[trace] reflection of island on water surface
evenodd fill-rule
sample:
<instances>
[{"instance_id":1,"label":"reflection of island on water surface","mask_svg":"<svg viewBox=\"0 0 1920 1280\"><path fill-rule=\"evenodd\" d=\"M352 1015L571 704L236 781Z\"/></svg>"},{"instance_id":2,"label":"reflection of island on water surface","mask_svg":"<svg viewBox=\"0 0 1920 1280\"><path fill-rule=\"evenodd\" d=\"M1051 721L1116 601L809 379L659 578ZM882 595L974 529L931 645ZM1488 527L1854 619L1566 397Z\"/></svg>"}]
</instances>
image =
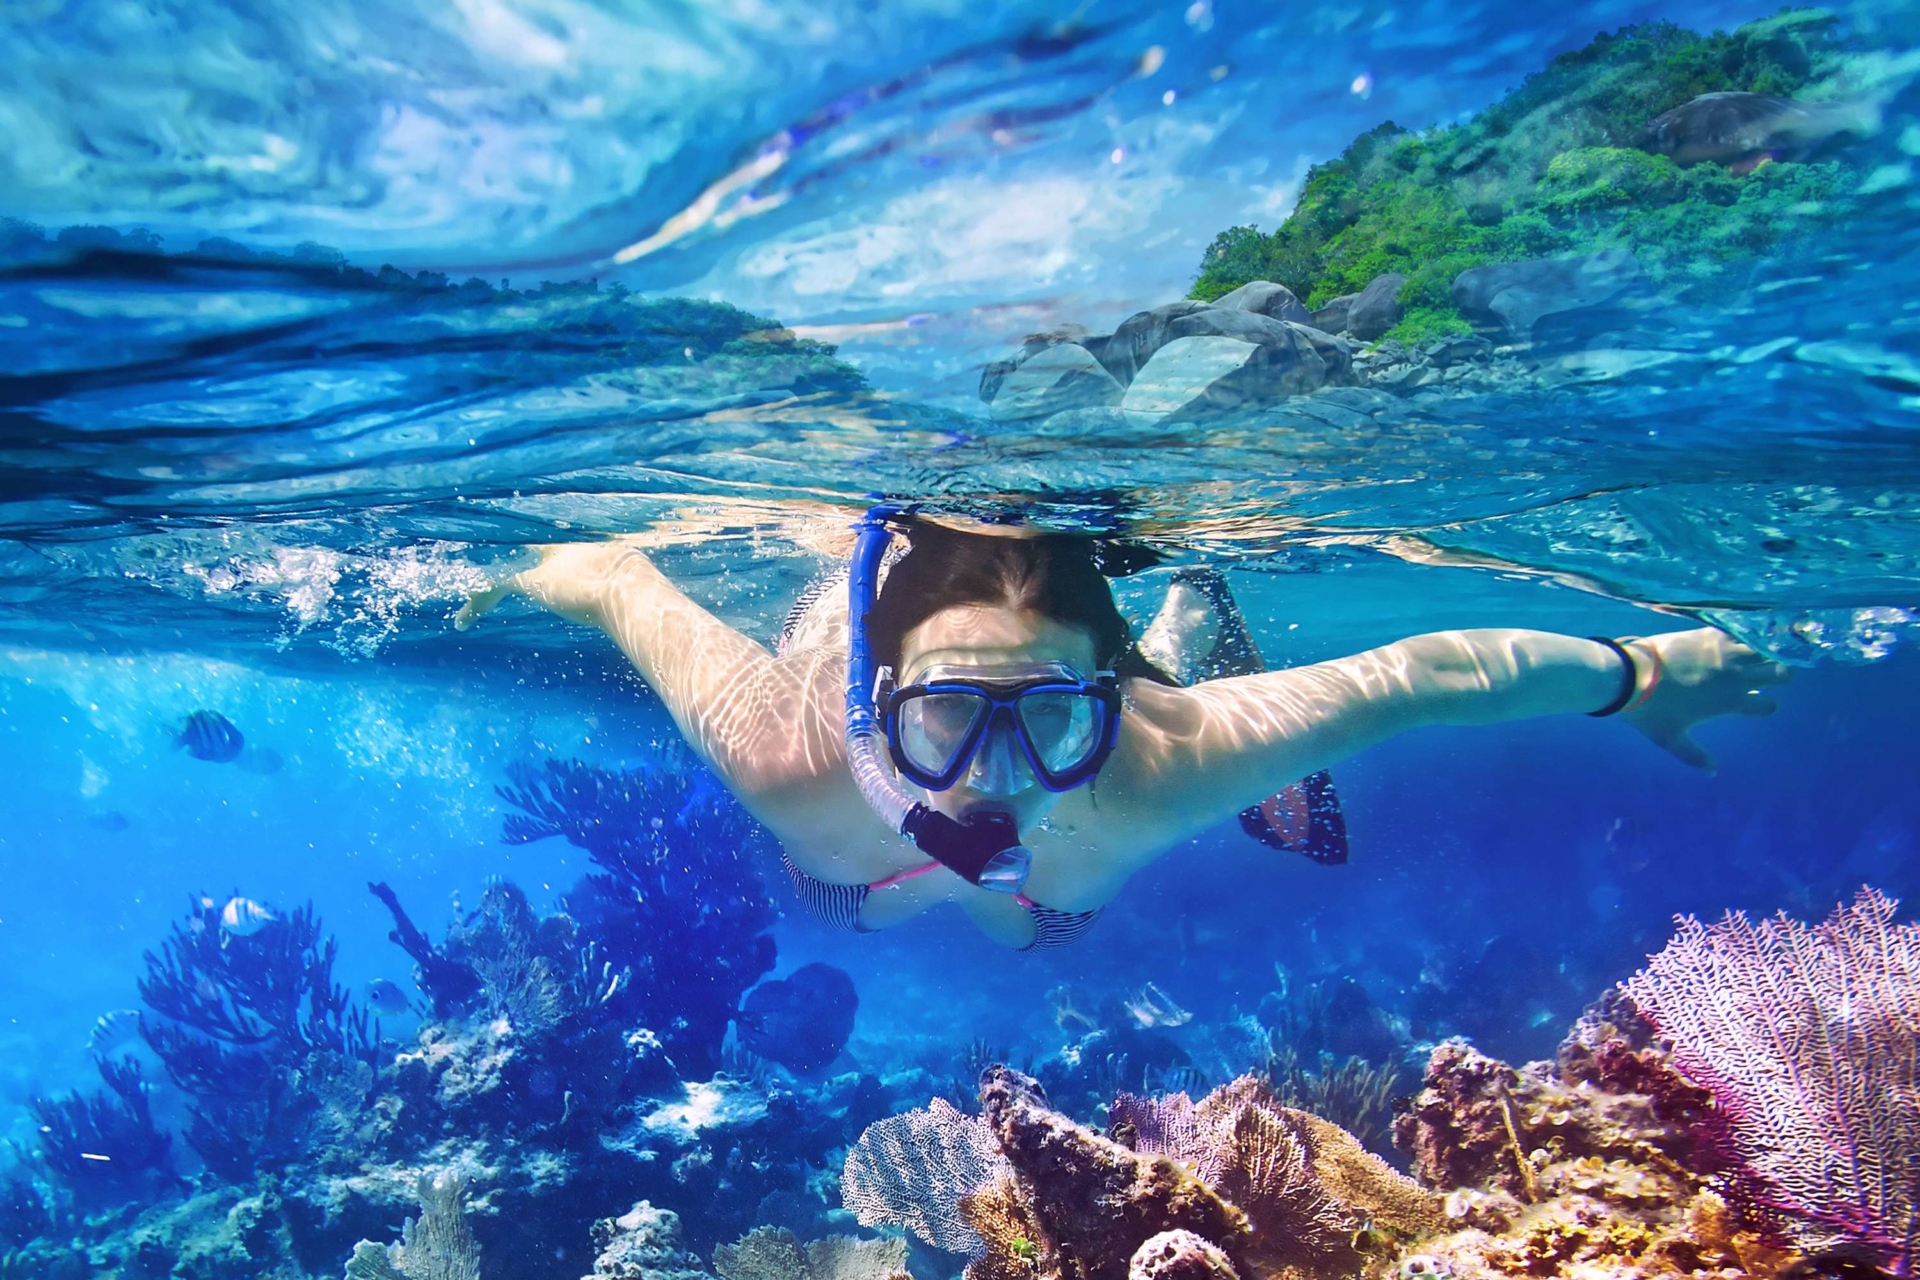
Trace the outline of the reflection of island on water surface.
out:
<instances>
[{"instance_id":1,"label":"reflection of island on water surface","mask_svg":"<svg viewBox=\"0 0 1920 1280\"><path fill-rule=\"evenodd\" d=\"M1071 411L1083 431L1104 417L1136 428L1181 422L1325 391L1299 414L1335 421L1441 395L1600 380L1656 368L1691 350L1711 308L1736 296L1749 268L1769 254L1841 226L1872 185L1865 162L1879 128L1879 60L1848 48L1825 11L1795 10L1707 37L1666 24L1624 29L1563 57L1469 121L1416 134L1386 122L1310 172L1293 214L1270 235L1248 225L1222 231L1207 250L1189 298L1136 314L1106 335L1071 326L1036 335L984 373L979 394L1001 421L1032 421Z\"/></svg>"}]
</instances>

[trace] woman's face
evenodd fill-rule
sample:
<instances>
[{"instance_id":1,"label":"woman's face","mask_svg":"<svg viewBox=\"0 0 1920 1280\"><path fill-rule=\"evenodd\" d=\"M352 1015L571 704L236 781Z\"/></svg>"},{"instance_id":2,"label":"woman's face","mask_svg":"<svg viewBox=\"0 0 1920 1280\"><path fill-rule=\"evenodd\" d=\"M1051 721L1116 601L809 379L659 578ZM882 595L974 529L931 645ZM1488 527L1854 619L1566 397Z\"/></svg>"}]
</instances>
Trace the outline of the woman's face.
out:
<instances>
[{"instance_id":1,"label":"woman's face","mask_svg":"<svg viewBox=\"0 0 1920 1280\"><path fill-rule=\"evenodd\" d=\"M1035 612L1004 605L957 605L933 614L904 637L897 680L901 685L912 683L932 666L992 668L1051 662L1064 662L1086 677L1094 673L1097 662L1092 636L1085 630ZM995 730L981 746L969 771L952 787L928 796L934 808L958 820L990 808L1009 813L1023 833L1047 814L1059 796L1039 785L1017 743L1004 728Z\"/></svg>"}]
</instances>

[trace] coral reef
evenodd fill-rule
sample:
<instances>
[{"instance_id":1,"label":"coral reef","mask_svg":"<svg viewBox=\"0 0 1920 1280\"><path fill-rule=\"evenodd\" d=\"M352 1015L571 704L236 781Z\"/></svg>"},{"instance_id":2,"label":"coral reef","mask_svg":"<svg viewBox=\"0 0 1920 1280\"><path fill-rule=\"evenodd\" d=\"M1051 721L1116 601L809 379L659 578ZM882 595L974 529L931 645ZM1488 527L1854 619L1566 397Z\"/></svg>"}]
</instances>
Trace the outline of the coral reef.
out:
<instances>
[{"instance_id":1,"label":"coral reef","mask_svg":"<svg viewBox=\"0 0 1920 1280\"><path fill-rule=\"evenodd\" d=\"M1438 1203L1330 1123L1277 1105L1263 1083L1245 1076L1195 1104L1182 1094L1156 1100L1125 1096L1114 1101L1115 1138L1103 1137L1051 1109L1035 1080L998 1066L982 1078L980 1117L969 1117L942 1103L874 1125L850 1152L841 1192L864 1225L903 1225L936 1246L970 1254L969 1280L1060 1275L1071 1280L1116 1280L1132 1274L1272 1277L1313 1272L1350 1273L1360 1263L1363 1225L1390 1239L1440 1225Z\"/></svg>"},{"instance_id":2,"label":"coral reef","mask_svg":"<svg viewBox=\"0 0 1920 1280\"><path fill-rule=\"evenodd\" d=\"M1741 1193L1778 1220L1797 1243L1811 1251L1849 1245L1900 1276L1910 1269L1920 1208L1920 924L1893 924L1897 902L1869 887L1819 925L1808 926L1783 914L1755 923L1734 912L1713 926L1685 916L1674 939L1622 988L1671 1044L1674 1067L1713 1096L1747 1181Z\"/></svg>"},{"instance_id":3,"label":"coral reef","mask_svg":"<svg viewBox=\"0 0 1920 1280\"><path fill-rule=\"evenodd\" d=\"M1455 1042L1438 1046L1431 1058L1424 1088L1396 1124L1396 1139L1411 1153L1421 1182L1443 1192L1448 1231L1416 1241L1394 1263L1402 1280L1428 1274L1485 1280L1494 1276L1667 1276L1740 1273L1765 1277L1777 1274L1796 1259L1755 1222L1745 1219L1724 1195L1726 1163L1702 1137L1714 1124L1709 1099L1679 1080L1656 1046L1634 1043L1606 1018L1579 1027L1563 1051L1566 1077L1545 1061L1516 1069ZM1613 1017L1631 1014L1615 1005Z\"/></svg>"},{"instance_id":4,"label":"coral reef","mask_svg":"<svg viewBox=\"0 0 1920 1280\"><path fill-rule=\"evenodd\" d=\"M507 817L502 836L512 844L560 836L586 851L601 872L584 879L566 899L569 913L602 948L604 961L632 977L613 998L619 1013L655 1030L678 1065L695 1073L716 1070L722 1043L741 996L775 965L775 947L768 930L777 914L753 867L771 857L770 839L709 773L678 753L620 773L556 759L511 769L512 785L498 788L501 797L525 812Z\"/></svg>"},{"instance_id":5,"label":"coral reef","mask_svg":"<svg viewBox=\"0 0 1920 1280\"><path fill-rule=\"evenodd\" d=\"M141 1019L141 1035L163 1063L170 1080L193 1099L185 1140L209 1168L237 1181L261 1167L277 1167L298 1156L310 1134L321 1092L315 1083L357 1080L371 1089L380 1055L377 1027L331 978L337 947L307 904L244 935L223 925L219 903L203 894L191 900L185 921L176 923L158 953L147 952L138 991L153 1017Z\"/></svg>"}]
</instances>

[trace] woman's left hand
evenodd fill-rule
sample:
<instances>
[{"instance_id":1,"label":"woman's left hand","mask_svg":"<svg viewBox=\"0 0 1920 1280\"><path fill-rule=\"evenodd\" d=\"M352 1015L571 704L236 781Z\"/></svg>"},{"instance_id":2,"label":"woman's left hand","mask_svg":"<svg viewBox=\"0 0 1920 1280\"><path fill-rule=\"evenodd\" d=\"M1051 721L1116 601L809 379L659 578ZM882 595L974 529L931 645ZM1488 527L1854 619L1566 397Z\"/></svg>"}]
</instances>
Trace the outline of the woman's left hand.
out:
<instances>
[{"instance_id":1,"label":"woman's left hand","mask_svg":"<svg viewBox=\"0 0 1920 1280\"><path fill-rule=\"evenodd\" d=\"M1638 662L1644 664L1649 647L1659 654L1662 672L1659 684L1644 704L1623 716L1626 721L1683 762L1711 773L1714 768L1714 758L1689 735L1695 725L1721 715L1767 716L1776 711L1776 701L1760 691L1787 681L1790 670L1712 627L1644 637L1627 644Z\"/></svg>"}]
</instances>

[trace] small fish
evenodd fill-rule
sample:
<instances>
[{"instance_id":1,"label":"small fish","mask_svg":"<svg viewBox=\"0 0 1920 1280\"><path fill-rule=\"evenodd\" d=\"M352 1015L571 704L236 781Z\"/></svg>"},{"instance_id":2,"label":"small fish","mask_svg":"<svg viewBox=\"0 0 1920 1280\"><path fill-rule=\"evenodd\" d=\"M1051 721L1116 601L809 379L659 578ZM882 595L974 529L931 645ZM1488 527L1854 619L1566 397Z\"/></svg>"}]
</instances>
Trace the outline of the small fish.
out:
<instances>
[{"instance_id":1,"label":"small fish","mask_svg":"<svg viewBox=\"0 0 1920 1280\"><path fill-rule=\"evenodd\" d=\"M236 896L227 901L220 911L221 928L227 933L239 937L251 936L278 919L277 915L269 908L249 898Z\"/></svg>"},{"instance_id":2,"label":"small fish","mask_svg":"<svg viewBox=\"0 0 1920 1280\"><path fill-rule=\"evenodd\" d=\"M1192 1020L1192 1013L1180 1007L1153 983L1148 982L1138 992L1122 1001L1122 1006L1141 1028L1181 1026Z\"/></svg>"},{"instance_id":3,"label":"small fish","mask_svg":"<svg viewBox=\"0 0 1920 1280\"><path fill-rule=\"evenodd\" d=\"M136 1047L140 1042L140 1013L132 1009L116 1009L100 1015L89 1034L88 1051L98 1057L109 1057L120 1051Z\"/></svg>"},{"instance_id":4,"label":"small fish","mask_svg":"<svg viewBox=\"0 0 1920 1280\"><path fill-rule=\"evenodd\" d=\"M753 1052L802 1074L827 1067L842 1052L853 1027L859 999L852 980L843 970L815 962L801 967L786 979L764 981L748 993L735 1019L741 1043Z\"/></svg>"},{"instance_id":5,"label":"small fish","mask_svg":"<svg viewBox=\"0 0 1920 1280\"><path fill-rule=\"evenodd\" d=\"M185 748L194 758L215 763L233 762L241 753L246 742L241 731L219 712L204 709L193 712L186 720L176 739L176 746Z\"/></svg>"},{"instance_id":6,"label":"small fish","mask_svg":"<svg viewBox=\"0 0 1920 1280\"><path fill-rule=\"evenodd\" d=\"M383 1016L394 1017L402 1016L410 1011L410 1001L402 988L392 981L384 978L375 978L366 987L367 1004L377 1013Z\"/></svg>"}]
</instances>

